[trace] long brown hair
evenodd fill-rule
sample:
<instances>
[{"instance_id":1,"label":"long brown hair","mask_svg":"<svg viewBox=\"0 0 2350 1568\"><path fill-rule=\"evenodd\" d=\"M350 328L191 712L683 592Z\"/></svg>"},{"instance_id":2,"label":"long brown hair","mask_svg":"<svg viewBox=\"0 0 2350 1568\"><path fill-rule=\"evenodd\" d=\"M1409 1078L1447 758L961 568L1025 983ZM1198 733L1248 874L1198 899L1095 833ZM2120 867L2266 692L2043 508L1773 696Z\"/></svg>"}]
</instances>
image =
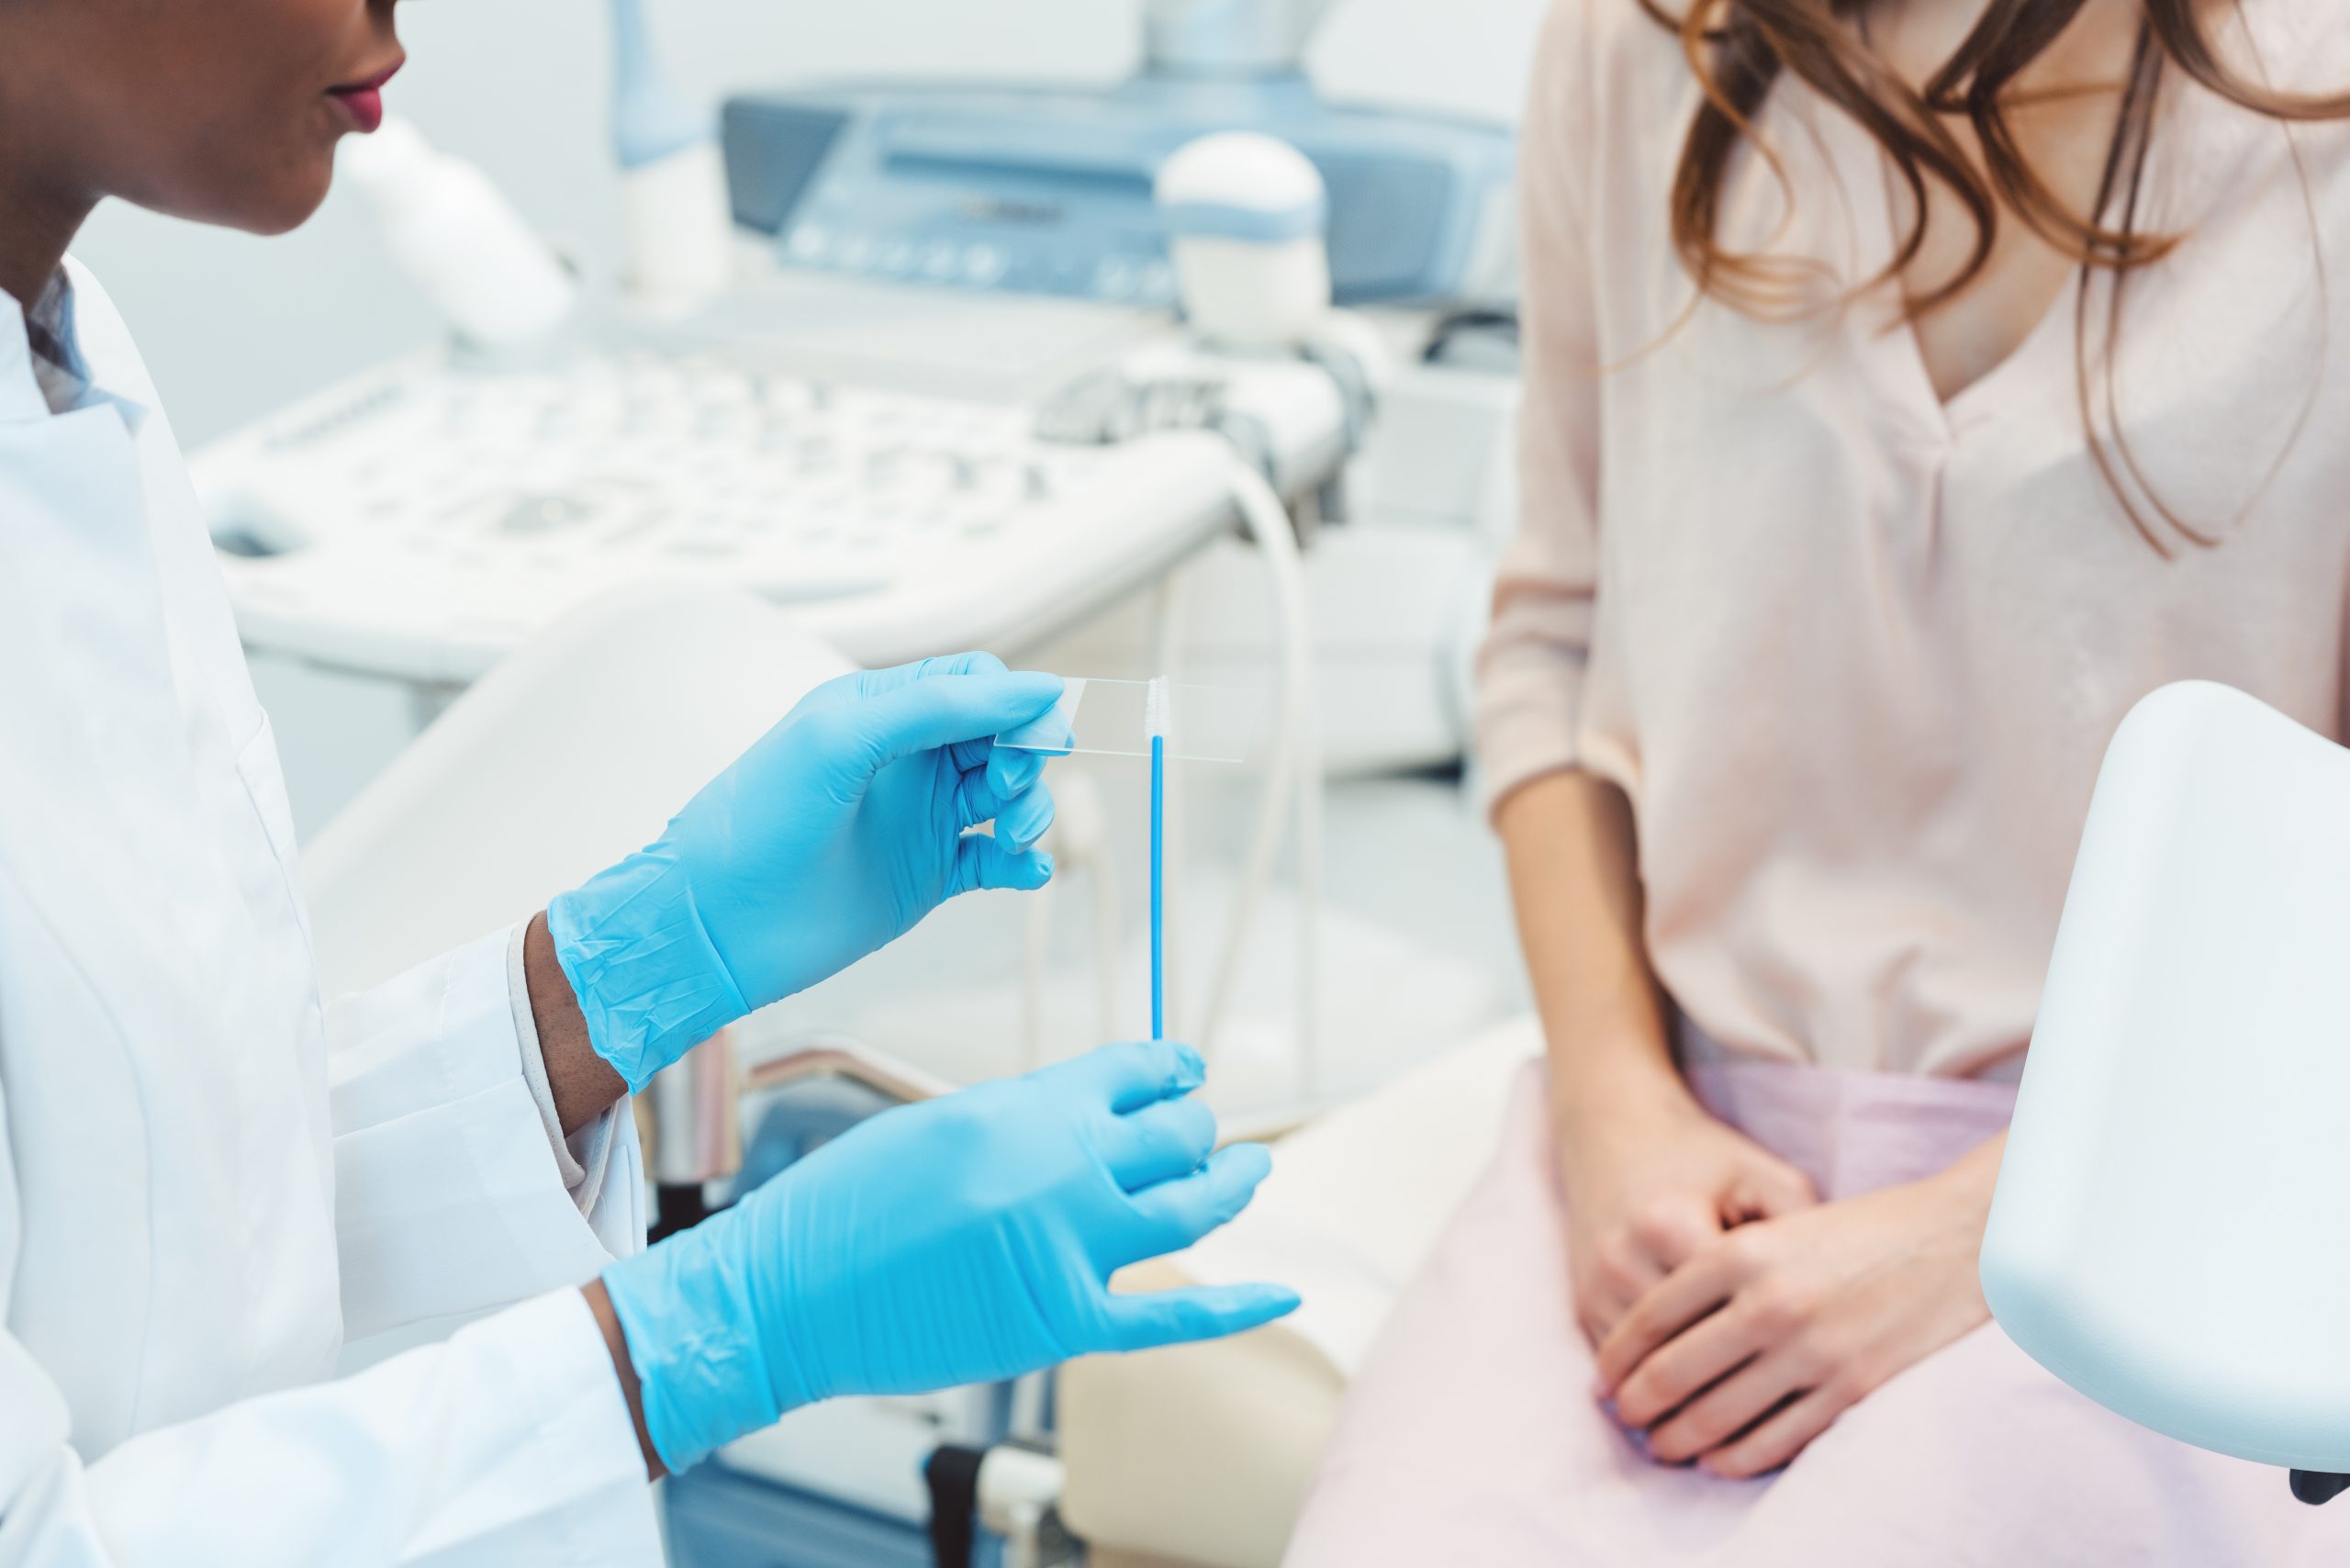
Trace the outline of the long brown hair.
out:
<instances>
[{"instance_id":1,"label":"long brown hair","mask_svg":"<svg viewBox=\"0 0 2350 1568\"><path fill-rule=\"evenodd\" d=\"M2217 57L2191 0L2139 0L2143 12L2117 124L2090 211L2072 211L2023 157L2008 118L2018 77L2071 26L2088 0L1992 0L1956 53L1919 89L1912 88L1867 48L1856 27L1868 0L1696 0L1676 19L1656 0L1638 0L1651 17L1676 33L1705 93L1681 152L1671 197L1673 243L1701 292L1751 313L1765 314L1792 298L1790 270L1810 270L1783 259L1726 250L1718 240L1723 186L1732 152L1749 140L1785 185L1787 178L1769 148L1752 137L1753 121L1777 79L1790 73L1854 119L1883 149L1916 214L1885 270L1860 286L1872 288L1898 277L1921 253L1927 221L1928 180L1955 195L1975 230L1967 265L1952 279L1907 302L1913 319L1967 287L1988 263L2002 214L2010 210L2044 241L2080 263L2076 353L2080 402L2089 449L2101 475L2148 543L2167 555L2168 547L2124 487L2121 468L2176 535L2206 547L2218 540L2164 506L2141 472L2118 423L2110 351L2128 274L2168 254L2181 237L2140 232L2137 214L2158 92L2170 70L2238 106L2287 123L2350 118L2350 95L2289 95L2245 79ZM2087 336L2089 281L2100 271L2114 275L2106 302L2104 384L2093 398ZM1971 124L1983 153L1979 170L1943 121L1961 115Z\"/></svg>"}]
</instances>

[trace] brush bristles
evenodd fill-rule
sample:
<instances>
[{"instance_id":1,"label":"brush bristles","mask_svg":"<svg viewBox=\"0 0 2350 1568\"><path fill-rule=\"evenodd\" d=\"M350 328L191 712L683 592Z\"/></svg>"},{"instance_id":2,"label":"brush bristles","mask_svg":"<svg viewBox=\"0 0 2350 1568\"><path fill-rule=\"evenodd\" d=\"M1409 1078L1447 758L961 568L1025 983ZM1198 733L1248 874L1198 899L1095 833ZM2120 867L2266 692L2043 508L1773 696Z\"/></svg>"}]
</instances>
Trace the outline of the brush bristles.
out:
<instances>
[{"instance_id":1,"label":"brush bristles","mask_svg":"<svg viewBox=\"0 0 2350 1568\"><path fill-rule=\"evenodd\" d=\"M1150 680L1147 687L1146 700L1146 735L1150 738L1165 738L1169 732L1169 690L1164 677Z\"/></svg>"}]
</instances>

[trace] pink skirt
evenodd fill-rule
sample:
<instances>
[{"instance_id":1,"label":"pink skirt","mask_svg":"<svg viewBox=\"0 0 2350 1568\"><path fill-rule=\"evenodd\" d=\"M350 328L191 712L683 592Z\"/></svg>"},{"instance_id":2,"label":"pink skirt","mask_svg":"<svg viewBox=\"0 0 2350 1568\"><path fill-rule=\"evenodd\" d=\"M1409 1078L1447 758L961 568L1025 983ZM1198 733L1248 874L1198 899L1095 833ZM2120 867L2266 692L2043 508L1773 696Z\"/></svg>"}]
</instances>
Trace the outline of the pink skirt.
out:
<instances>
[{"instance_id":1,"label":"pink skirt","mask_svg":"<svg viewBox=\"0 0 2350 1568\"><path fill-rule=\"evenodd\" d=\"M2024 1568L2047 1563L2282 1568L2350 1562L2350 1497L2321 1511L2292 1500L2283 1472L2213 1456L2140 1429L2071 1392L1987 1325L1892 1380L1849 1411L1782 1473L1737 1483L1651 1462L1594 1405L1592 1353L1572 1314L1561 1207L1539 1067L1529 1067L1512 1101L1499 1154L1404 1296L1355 1384L1285 1560L1289 1568L1645 1568L1649 1563L1739 1568ZM2005 1127L2013 1086L1741 1063L1695 1067L1691 1083L1709 1109L1805 1170L1830 1200L1925 1177Z\"/></svg>"}]
</instances>

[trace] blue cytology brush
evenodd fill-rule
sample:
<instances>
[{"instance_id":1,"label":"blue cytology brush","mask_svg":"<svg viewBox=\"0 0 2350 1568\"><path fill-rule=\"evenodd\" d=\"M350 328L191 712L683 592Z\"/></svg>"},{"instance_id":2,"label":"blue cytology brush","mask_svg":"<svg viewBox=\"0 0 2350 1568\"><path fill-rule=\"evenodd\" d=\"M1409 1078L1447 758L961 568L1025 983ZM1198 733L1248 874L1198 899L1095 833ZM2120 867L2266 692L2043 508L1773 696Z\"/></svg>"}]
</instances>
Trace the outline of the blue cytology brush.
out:
<instances>
[{"instance_id":1,"label":"blue cytology brush","mask_svg":"<svg viewBox=\"0 0 2350 1568\"><path fill-rule=\"evenodd\" d=\"M1166 793L1166 747L1169 704L1168 683L1163 677L1150 681L1146 700L1146 727L1150 747L1149 894L1152 1039L1162 1042L1166 1037L1165 1014L1164 851Z\"/></svg>"}]
</instances>

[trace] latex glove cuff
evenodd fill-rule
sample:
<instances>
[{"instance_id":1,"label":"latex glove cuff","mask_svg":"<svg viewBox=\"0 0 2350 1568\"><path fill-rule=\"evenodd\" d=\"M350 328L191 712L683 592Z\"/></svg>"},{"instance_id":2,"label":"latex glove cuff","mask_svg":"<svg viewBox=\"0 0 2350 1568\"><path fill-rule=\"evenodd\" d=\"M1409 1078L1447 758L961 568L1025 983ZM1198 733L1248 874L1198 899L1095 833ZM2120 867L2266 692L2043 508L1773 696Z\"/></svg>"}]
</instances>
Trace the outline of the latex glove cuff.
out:
<instances>
[{"instance_id":1,"label":"latex glove cuff","mask_svg":"<svg viewBox=\"0 0 2350 1568\"><path fill-rule=\"evenodd\" d=\"M555 952L581 1007L594 1048L621 1075L632 1094L687 1051L750 1011L702 923L686 871L665 843L638 853L550 903L547 920Z\"/></svg>"},{"instance_id":2,"label":"latex glove cuff","mask_svg":"<svg viewBox=\"0 0 2350 1568\"><path fill-rule=\"evenodd\" d=\"M730 1211L608 1268L603 1279L639 1379L647 1429L664 1463L672 1473L683 1473L726 1442L771 1425L789 1409L809 1402L805 1397L779 1398L758 1327L752 1319L743 1259L721 1244L728 1228L741 1220Z\"/></svg>"}]
</instances>

